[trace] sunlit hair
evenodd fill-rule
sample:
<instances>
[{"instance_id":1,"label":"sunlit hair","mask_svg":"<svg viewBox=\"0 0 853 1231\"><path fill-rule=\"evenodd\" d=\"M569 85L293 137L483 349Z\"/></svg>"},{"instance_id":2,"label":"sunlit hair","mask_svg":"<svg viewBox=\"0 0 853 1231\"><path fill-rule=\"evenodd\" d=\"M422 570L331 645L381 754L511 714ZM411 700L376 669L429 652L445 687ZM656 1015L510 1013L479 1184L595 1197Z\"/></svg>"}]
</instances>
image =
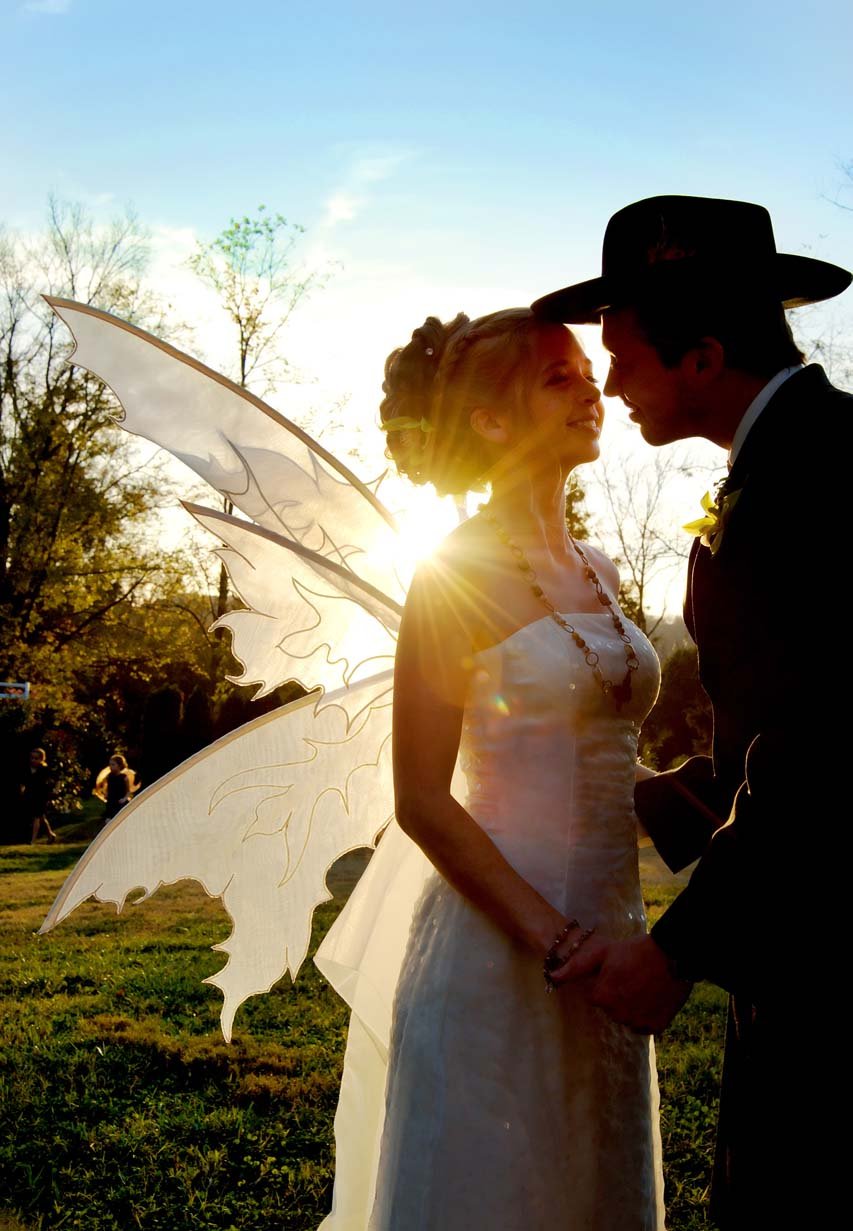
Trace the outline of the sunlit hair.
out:
<instances>
[{"instance_id":1,"label":"sunlit hair","mask_svg":"<svg viewBox=\"0 0 853 1231\"><path fill-rule=\"evenodd\" d=\"M499 311L472 321L462 313L447 324L432 316L413 332L410 343L392 352L386 361L380 414L383 424L402 419L404 424L386 431L387 453L399 470L417 484L432 483L440 495L483 489L485 473L496 458L488 442L470 425L471 412L478 407L491 407L520 415L533 373L537 338L555 325L536 319L527 307Z\"/></svg>"}]
</instances>

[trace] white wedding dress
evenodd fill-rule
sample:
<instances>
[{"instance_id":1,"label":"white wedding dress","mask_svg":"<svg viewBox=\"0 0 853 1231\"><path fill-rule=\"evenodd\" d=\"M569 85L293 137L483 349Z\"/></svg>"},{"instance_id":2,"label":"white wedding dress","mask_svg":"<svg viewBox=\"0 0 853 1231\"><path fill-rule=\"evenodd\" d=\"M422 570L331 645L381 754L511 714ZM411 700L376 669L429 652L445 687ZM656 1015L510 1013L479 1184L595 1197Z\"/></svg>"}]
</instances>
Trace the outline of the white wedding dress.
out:
<instances>
[{"instance_id":1,"label":"white wedding dress","mask_svg":"<svg viewBox=\"0 0 853 1231\"><path fill-rule=\"evenodd\" d=\"M318 954L317 963L352 1001L354 1012L336 1128L338 1163L334 1208L323 1231L472 1231L661 1231L664 1223L656 1074L652 1041L612 1023L571 988L546 996L540 963L523 947L513 942L434 871L427 873L410 921L394 912L405 898L406 862L418 863L414 850L397 828L382 841L373 863ZM619 713L604 693L569 635L546 616L479 654L466 708L459 762L465 778L465 806L517 870L559 910L610 937L633 936L646 928L639 882L633 792L638 730L659 689L659 665L652 647L633 624L629 631L641 665L633 677L633 698ZM401 949L388 1049L369 1000L383 980L371 976L370 946L388 946L390 929ZM625 659L608 614L571 615L588 644L600 654L603 676L621 680ZM361 986L336 977L335 955L361 930L366 960L343 960L340 966L361 966ZM374 973L389 958L373 958Z\"/></svg>"}]
</instances>

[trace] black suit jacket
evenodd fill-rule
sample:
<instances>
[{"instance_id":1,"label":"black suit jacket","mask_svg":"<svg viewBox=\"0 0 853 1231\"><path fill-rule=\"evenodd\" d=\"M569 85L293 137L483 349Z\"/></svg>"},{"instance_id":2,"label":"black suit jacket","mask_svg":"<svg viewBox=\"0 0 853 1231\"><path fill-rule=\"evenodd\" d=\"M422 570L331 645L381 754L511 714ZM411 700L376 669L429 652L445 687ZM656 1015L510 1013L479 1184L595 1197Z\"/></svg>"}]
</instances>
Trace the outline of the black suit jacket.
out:
<instances>
[{"instance_id":1,"label":"black suit jacket","mask_svg":"<svg viewBox=\"0 0 853 1231\"><path fill-rule=\"evenodd\" d=\"M656 941L693 978L707 978L756 1002L785 995L791 984L792 955L803 937L815 938L827 919L826 907L846 844L840 812L847 776L837 706L848 698L853 669L853 618L841 587L849 566L847 508L853 464L853 397L831 386L821 368L813 364L789 378L772 398L747 437L726 482L726 492L739 494L716 553L695 542L690 559L685 619L698 648L700 679L712 702L714 719L712 758L693 758L679 769L636 785L636 809L663 858L674 871L701 857L689 884L651 931Z\"/></svg>"}]
</instances>

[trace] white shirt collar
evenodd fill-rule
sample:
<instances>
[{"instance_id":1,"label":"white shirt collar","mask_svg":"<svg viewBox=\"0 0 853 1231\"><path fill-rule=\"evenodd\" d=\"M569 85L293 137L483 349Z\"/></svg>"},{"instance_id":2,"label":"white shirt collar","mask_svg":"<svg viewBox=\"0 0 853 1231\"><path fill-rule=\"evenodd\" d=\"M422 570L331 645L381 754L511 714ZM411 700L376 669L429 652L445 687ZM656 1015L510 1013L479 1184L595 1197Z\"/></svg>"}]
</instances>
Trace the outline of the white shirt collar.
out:
<instances>
[{"instance_id":1,"label":"white shirt collar","mask_svg":"<svg viewBox=\"0 0 853 1231\"><path fill-rule=\"evenodd\" d=\"M748 434L771 399L781 386L793 375L802 369L803 364L797 364L788 367L777 373L759 392L750 404L739 424L732 441L728 459L729 469L733 465L744 443Z\"/></svg>"}]
</instances>

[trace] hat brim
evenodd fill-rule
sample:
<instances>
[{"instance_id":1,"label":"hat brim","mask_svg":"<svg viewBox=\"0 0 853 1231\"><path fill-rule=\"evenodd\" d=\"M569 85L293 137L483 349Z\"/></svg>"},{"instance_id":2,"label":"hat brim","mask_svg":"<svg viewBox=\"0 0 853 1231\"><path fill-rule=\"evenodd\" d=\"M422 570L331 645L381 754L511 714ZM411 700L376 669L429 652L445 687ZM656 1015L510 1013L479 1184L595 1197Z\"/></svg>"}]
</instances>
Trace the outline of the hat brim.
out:
<instances>
[{"instance_id":1,"label":"hat brim","mask_svg":"<svg viewBox=\"0 0 853 1231\"><path fill-rule=\"evenodd\" d=\"M667 277L673 291L707 283L707 270L700 271L690 258L677 261L663 261L631 277L604 276L567 287L540 298L531 305L532 312L540 318L570 324L597 324L605 311L638 303ZM772 293L786 309L823 301L842 293L853 282L853 274L833 264L812 258L777 253L760 273L734 268L724 271L714 270L715 280L723 279L733 298L758 289Z\"/></svg>"}]
</instances>

